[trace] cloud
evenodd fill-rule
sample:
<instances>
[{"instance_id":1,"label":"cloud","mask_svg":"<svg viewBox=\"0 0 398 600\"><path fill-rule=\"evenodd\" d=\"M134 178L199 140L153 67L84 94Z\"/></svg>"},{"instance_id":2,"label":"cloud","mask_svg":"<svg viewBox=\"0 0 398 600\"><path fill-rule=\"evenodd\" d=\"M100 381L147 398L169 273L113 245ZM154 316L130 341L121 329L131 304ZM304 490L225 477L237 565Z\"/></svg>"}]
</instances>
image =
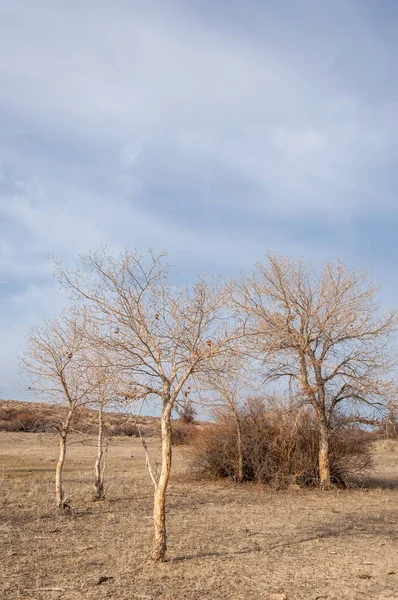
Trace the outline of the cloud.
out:
<instances>
[{"instance_id":1,"label":"cloud","mask_svg":"<svg viewBox=\"0 0 398 600\"><path fill-rule=\"evenodd\" d=\"M176 0L137 2L128 0L55 3L48 0L17 0L0 5L0 276L3 327L8 327L2 354L28 325L43 318L43 302L50 313L59 308L49 257L53 253L72 264L78 254L105 244L116 251L124 246L165 248L186 279L202 269L227 273L250 266L267 248L322 260L338 254L353 263L382 267L398 259L392 224L396 222L398 111L395 56L397 44L391 23L397 22L397 13L386 15L370 3L348 0L326 3L315 0L241 3L218 0L212 3ZM22 306L29 307L27 321L17 326Z\"/></svg>"}]
</instances>

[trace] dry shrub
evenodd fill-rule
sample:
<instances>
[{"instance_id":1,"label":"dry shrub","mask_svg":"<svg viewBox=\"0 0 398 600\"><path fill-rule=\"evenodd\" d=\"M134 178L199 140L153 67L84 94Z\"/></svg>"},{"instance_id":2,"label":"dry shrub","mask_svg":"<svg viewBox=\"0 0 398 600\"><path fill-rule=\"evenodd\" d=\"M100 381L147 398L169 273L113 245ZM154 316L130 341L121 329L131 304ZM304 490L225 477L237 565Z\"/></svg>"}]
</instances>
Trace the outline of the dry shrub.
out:
<instances>
[{"instance_id":1,"label":"dry shrub","mask_svg":"<svg viewBox=\"0 0 398 600\"><path fill-rule=\"evenodd\" d=\"M11 431L39 433L43 433L48 432L52 433L58 430L61 421L60 415L54 411L54 414L45 410L21 410L13 407L5 408L2 405L0 413L0 431ZM30 404L26 402L26 409L30 409ZM15 403L23 406L25 403Z\"/></svg>"},{"instance_id":2,"label":"dry shrub","mask_svg":"<svg viewBox=\"0 0 398 600\"><path fill-rule=\"evenodd\" d=\"M145 426L139 425L135 423L129 422L121 423L117 423L107 424L105 421L105 430L108 436L112 437L117 436L140 437L140 433L142 437L149 437L154 434L154 430Z\"/></svg>"},{"instance_id":3,"label":"dry shrub","mask_svg":"<svg viewBox=\"0 0 398 600\"><path fill-rule=\"evenodd\" d=\"M53 425L52 420L43 415L39 415L34 412L21 412L15 411L6 416L8 418L0 421L0 430L11 431L19 431L41 433L51 430Z\"/></svg>"},{"instance_id":4,"label":"dry shrub","mask_svg":"<svg viewBox=\"0 0 398 600\"><path fill-rule=\"evenodd\" d=\"M394 419L387 419L383 424L383 425L380 432L382 436L384 439L393 440L397 440L398 438L398 421Z\"/></svg>"},{"instance_id":5,"label":"dry shrub","mask_svg":"<svg viewBox=\"0 0 398 600\"><path fill-rule=\"evenodd\" d=\"M192 424L194 421L197 413L195 409L191 400L187 399L181 403L177 405L176 410L179 416L181 421L186 424Z\"/></svg>"},{"instance_id":6,"label":"dry shrub","mask_svg":"<svg viewBox=\"0 0 398 600\"><path fill-rule=\"evenodd\" d=\"M21 425L18 421L12 420L2 420L4 419L0 420L0 431L14 432L18 431L22 431Z\"/></svg>"},{"instance_id":7,"label":"dry shrub","mask_svg":"<svg viewBox=\"0 0 398 600\"><path fill-rule=\"evenodd\" d=\"M269 411L259 403L253 403L243 409L240 414L243 445L243 472L244 480L284 487L292 483L303 485L317 485L319 481L318 456L319 445L317 424L315 419L309 412L280 410ZM224 414L218 417L216 423L203 428L195 435L193 466L202 473L211 477L237 478L237 446L236 423L232 417ZM341 486L347 486L358 481L371 465L370 442L367 436L358 428L336 426L330 433L330 457L331 477L334 484Z\"/></svg>"},{"instance_id":8,"label":"dry shrub","mask_svg":"<svg viewBox=\"0 0 398 600\"><path fill-rule=\"evenodd\" d=\"M120 426L119 435L123 435L131 437L139 437L140 435L140 431L136 424L134 423L125 423Z\"/></svg>"},{"instance_id":9,"label":"dry shrub","mask_svg":"<svg viewBox=\"0 0 398 600\"><path fill-rule=\"evenodd\" d=\"M196 427L194 424L185 422L182 420L178 420L173 422L172 429L172 437L173 445L186 445L190 444L192 440L195 433Z\"/></svg>"}]
</instances>

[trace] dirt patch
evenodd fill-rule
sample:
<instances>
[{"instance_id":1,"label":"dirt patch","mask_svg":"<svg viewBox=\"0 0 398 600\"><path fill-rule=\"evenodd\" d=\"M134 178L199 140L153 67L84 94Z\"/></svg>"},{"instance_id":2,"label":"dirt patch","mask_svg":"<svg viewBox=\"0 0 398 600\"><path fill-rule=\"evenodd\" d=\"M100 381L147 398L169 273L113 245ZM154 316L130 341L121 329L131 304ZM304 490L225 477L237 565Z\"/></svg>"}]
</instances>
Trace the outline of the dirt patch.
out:
<instances>
[{"instance_id":1,"label":"dirt patch","mask_svg":"<svg viewBox=\"0 0 398 600\"><path fill-rule=\"evenodd\" d=\"M49 435L0 433L0 538L2 563L0 587L0 599L73 600L112 598L116 600L148 599L180 600L221 599L264 599L273 594L286 594L287 600L360 600L392 600L398 598L398 453L397 449L379 448L375 451L376 469L365 488L325 493L297 488L278 492L253 484L239 486L229 482L209 482L190 477L183 449L176 448L168 501L169 563L153 566L147 559L152 533L152 486L145 468L139 440L129 438L114 438L109 453L106 502L92 502L95 446L75 444L69 447L65 475L65 490L72 498L73 513L68 516L58 516L53 507L53 469L57 451L56 439ZM158 454L158 439L149 439L151 454Z\"/></svg>"}]
</instances>

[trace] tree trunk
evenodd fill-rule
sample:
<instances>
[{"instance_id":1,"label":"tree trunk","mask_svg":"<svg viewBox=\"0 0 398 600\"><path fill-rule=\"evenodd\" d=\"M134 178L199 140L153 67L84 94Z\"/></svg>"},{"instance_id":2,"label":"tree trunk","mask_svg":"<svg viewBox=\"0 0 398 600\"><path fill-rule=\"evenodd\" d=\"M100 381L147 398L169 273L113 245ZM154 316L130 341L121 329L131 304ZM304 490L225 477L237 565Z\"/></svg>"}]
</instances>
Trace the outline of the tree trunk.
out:
<instances>
[{"instance_id":1,"label":"tree trunk","mask_svg":"<svg viewBox=\"0 0 398 600\"><path fill-rule=\"evenodd\" d=\"M57 507L61 509L63 507L64 497L63 489L62 484L62 476L63 468L65 460L66 453L66 449L67 433L63 430L59 435L59 444L60 452L59 457L56 468L55 489L56 487L56 501Z\"/></svg>"},{"instance_id":2,"label":"tree trunk","mask_svg":"<svg viewBox=\"0 0 398 600\"><path fill-rule=\"evenodd\" d=\"M155 562L165 562L166 558L167 543L166 528L166 492L171 469L172 453L172 437L171 414L171 409L167 408L163 410L161 420L162 450L161 471L154 494L154 524L153 551L152 555Z\"/></svg>"},{"instance_id":3,"label":"tree trunk","mask_svg":"<svg viewBox=\"0 0 398 600\"><path fill-rule=\"evenodd\" d=\"M329 449L328 428L326 423L322 420L320 420L319 425L319 473L320 485L321 489L327 490L331 488L330 466L329 457Z\"/></svg>"},{"instance_id":4,"label":"tree trunk","mask_svg":"<svg viewBox=\"0 0 398 600\"><path fill-rule=\"evenodd\" d=\"M101 402L99 409L98 416L98 426L97 449L97 458L95 464L95 499L101 500L105 498L104 489L103 472L101 471L103 452L103 407Z\"/></svg>"},{"instance_id":5,"label":"tree trunk","mask_svg":"<svg viewBox=\"0 0 398 600\"><path fill-rule=\"evenodd\" d=\"M61 509L65 507L64 492L63 493L62 477L63 469L66 455L67 443L67 438L69 431L70 423L73 415L74 407L71 405L66 419L59 432L59 446L60 452L59 457L56 468L55 484L56 498L56 503L57 507Z\"/></svg>"},{"instance_id":6,"label":"tree trunk","mask_svg":"<svg viewBox=\"0 0 398 600\"><path fill-rule=\"evenodd\" d=\"M243 482L243 444L241 424L239 416L236 410L234 410L234 416L236 425L237 441L237 467L236 478L238 482Z\"/></svg>"}]
</instances>

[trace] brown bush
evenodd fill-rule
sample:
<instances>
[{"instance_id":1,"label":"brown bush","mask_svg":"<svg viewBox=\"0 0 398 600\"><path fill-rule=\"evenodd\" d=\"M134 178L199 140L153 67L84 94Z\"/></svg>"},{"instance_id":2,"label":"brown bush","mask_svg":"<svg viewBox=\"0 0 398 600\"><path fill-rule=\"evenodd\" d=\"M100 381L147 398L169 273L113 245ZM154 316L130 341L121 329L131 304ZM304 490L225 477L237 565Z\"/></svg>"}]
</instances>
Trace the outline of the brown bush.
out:
<instances>
[{"instance_id":1,"label":"brown bush","mask_svg":"<svg viewBox=\"0 0 398 600\"><path fill-rule=\"evenodd\" d=\"M41 410L34 409L35 405L28 403L10 401L10 406L4 405L6 401L0 401L0 430L7 431L18 431L38 433L51 432L56 431L58 426L61 421L60 416L56 411L50 411L45 409ZM32 405L33 410L30 409Z\"/></svg>"},{"instance_id":2,"label":"brown bush","mask_svg":"<svg viewBox=\"0 0 398 600\"><path fill-rule=\"evenodd\" d=\"M188 424L192 424L194 422L196 414L197 414L195 409L191 400L187 399L175 407L178 414L182 423Z\"/></svg>"},{"instance_id":3,"label":"brown bush","mask_svg":"<svg viewBox=\"0 0 398 600\"><path fill-rule=\"evenodd\" d=\"M243 446L243 480L284 487L294 482L303 485L315 485L319 484L318 455L319 448L317 424L314 417L308 412L278 410L270 412L258 403L253 403L240 412ZM203 474L213 477L226 477L237 479L237 445L236 426L233 418L225 414L218 417L216 423L201 429L195 436L193 466ZM371 465L370 440L359 428L337 427L330 432L330 457L331 477L334 484L341 486L346 486L358 481Z\"/></svg>"},{"instance_id":4,"label":"brown bush","mask_svg":"<svg viewBox=\"0 0 398 600\"><path fill-rule=\"evenodd\" d=\"M4 431L11 432L21 431L21 425L19 422L12 420L7 420L4 419L0 420L0 431Z\"/></svg>"},{"instance_id":5,"label":"brown bush","mask_svg":"<svg viewBox=\"0 0 398 600\"><path fill-rule=\"evenodd\" d=\"M120 434L123 435L131 437L139 437L140 433L140 431L136 424L132 423L125 423L120 426Z\"/></svg>"},{"instance_id":6,"label":"brown bush","mask_svg":"<svg viewBox=\"0 0 398 600\"><path fill-rule=\"evenodd\" d=\"M41 433L50 430L53 424L51 420L47 417L33 412L21 412L15 411L7 415L7 419L0 421L0 429L8 431L40 432Z\"/></svg>"},{"instance_id":7,"label":"brown bush","mask_svg":"<svg viewBox=\"0 0 398 600\"><path fill-rule=\"evenodd\" d=\"M380 429L380 433L381 435L384 439L393 440L397 440L398 438L398 421L394 419L387 419L382 425Z\"/></svg>"},{"instance_id":8,"label":"brown bush","mask_svg":"<svg viewBox=\"0 0 398 600\"><path fill-rule=\"evenodd\" d=\"M192 440L196 430L196 426L191 423L184 422L183 420L178 420L173 422L172 429L172 437L173 445L185 445L190 444Z\"/></svg>"}]
</instances>

